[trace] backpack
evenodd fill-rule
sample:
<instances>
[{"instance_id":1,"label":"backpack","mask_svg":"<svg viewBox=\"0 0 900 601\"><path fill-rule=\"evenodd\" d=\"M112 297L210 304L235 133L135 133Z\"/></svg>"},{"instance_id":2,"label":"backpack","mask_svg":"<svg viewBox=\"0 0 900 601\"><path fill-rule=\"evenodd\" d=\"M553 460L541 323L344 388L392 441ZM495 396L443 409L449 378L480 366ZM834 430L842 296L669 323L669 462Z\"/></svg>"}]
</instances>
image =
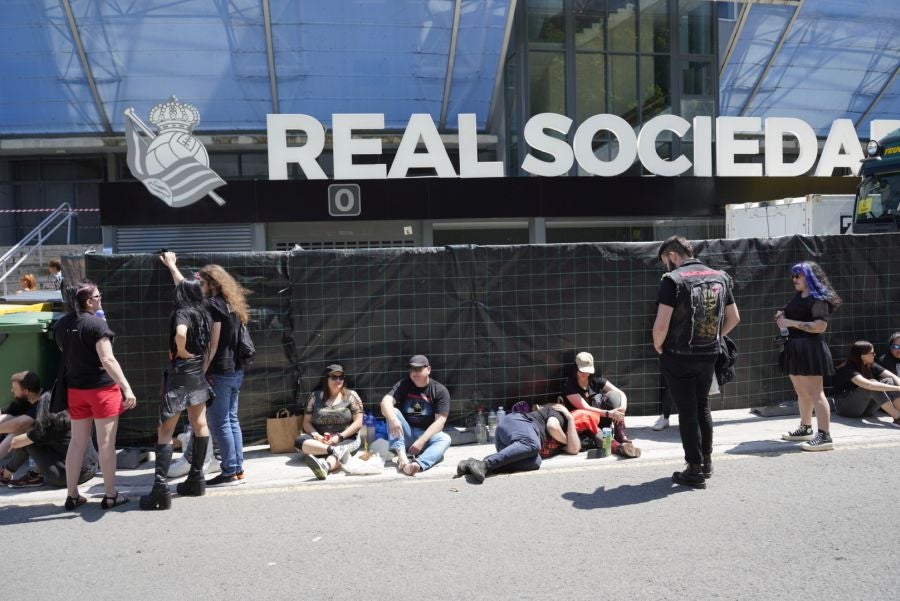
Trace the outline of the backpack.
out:
<instances>
[{"instance_id":1,"label":"backpack","mask_svg":"<svg viewBox=\"0 0 900 601\"><path fill-rule=\"evenodd\" d=\"M232 312L233 319L235 319L234 330L236 333L236 340L234 346L234 354L237 362L240 366L252 364L255 358L256 350L248 329L246 325Z\"/></svg>"}]
</instances>

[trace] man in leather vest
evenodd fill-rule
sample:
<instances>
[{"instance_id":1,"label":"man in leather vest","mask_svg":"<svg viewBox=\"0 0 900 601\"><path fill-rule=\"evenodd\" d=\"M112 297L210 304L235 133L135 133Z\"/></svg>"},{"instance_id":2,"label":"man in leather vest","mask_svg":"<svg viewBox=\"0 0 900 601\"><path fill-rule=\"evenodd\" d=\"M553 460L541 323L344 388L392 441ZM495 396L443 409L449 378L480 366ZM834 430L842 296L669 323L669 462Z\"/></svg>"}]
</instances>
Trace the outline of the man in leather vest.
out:
<instances>
[{"instance_id":1,"label":"man in leather vest","mask_svg":"<svg viewBox=\"0 0 900 601\"><path fill-rule=\"evenodd\" d=\"M679 428L688 468L673 474L673 482L697 488L706 488L706 479L712 476L712 421L708 397L722 336L728 334L741 320L733 298L731 278L724 272L709 268L693 257L693 246L682 236L672 236L662 243L657 256L668 272L661 279L658 297L658 309L652 333L654 347L661 356L661 370L679 412Z\"/></svg>"}]
</instances>

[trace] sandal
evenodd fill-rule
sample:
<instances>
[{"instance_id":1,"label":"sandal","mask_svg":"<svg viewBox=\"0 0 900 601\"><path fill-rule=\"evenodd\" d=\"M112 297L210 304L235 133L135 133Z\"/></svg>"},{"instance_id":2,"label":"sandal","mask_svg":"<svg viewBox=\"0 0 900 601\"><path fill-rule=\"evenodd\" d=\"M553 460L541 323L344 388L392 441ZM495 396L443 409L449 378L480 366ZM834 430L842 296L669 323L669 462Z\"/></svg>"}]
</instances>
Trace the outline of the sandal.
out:
<instances>
[{"instance_id":1,"label":"sandal","mask_svg":"<svg viewBox=\"0 0 900 601\"><path fill-rule=\"evenodd\" d=\"M66 510L71 511L87 503L87 499L84 497L79 495L75 497L67 496L64 506Z\"/></svg>"},{"instance_id":2,"label":"sandal","mask_svg":"<svg viewBox=\"0 0 900 601\"><path fill-rule=\"evenodd\" d=\"M129 498L125 495L116 491L114 496L104 496L101 502L101 508L105 510L110 509L128 502Z\"/></svg>"}]
</instances>

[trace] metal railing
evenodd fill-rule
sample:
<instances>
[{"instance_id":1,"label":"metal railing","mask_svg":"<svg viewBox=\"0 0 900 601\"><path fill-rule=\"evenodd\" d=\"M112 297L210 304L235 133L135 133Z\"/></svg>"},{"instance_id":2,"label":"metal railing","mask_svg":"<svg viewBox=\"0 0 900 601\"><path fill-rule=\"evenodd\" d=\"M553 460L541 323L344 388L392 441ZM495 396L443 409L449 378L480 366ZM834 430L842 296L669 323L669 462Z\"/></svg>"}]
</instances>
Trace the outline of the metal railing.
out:
<instances>
[{"instance_id":1,"label":"metal railing","mask_svg":"<svg viewBox=\"0 0 900 601\"><path fill-rule=\"evenodd\" d=\"M8 294L8 277L37 249L39 262L43 265L43 244L48 239L63 225L67 225L66 244L71 244L72 221L77 214L68 203L63 203L55 209L28 234L14 246L0 256L0 283L2 283L4 296ZM13 263L11 267L6 266L21 251L21 257Z\"/></svg>"}]
</instances>

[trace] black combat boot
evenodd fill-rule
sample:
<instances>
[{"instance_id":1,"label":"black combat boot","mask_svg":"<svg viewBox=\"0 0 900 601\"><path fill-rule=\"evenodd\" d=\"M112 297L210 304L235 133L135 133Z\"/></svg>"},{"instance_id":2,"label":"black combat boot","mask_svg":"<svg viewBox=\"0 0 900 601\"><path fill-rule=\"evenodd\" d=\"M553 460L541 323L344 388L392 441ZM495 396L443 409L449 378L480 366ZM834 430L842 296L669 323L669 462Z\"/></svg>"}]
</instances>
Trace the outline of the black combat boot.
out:
<instances>
[{"instance_id":1,"label":"black combat boot","mask_svg":"<svg viewBox=\"0 0 900 601\"><path fill-rule=\"evenodd\" d=\"M157 509L162 510L170 509L171 505L171 494L167 484L167 474L171 463L173 448L172 444L156 445L155 475L153 487L151 491L148 495L141 496L139 503L140 509L145 510Z\"/></svg>"},{"instance_id":2,"label":"black combat boot","mask_svg":"<svg viewBox=\"0 0 900 601\"><path fill-rule=\"evenodd\" d=\"M705 489L706 485L705 478L702 471L701 464L688 463L686 469L680 472L674 472L672 478L675 483L684 485L700 489Z\"/></svg>"},{"instance_id":3,"label":"black combat boot","mask_svg":"<svg viewBox=\"0 0 900 601\"><path fill-rule=\"evenodd\" d=\"M201 437L196 435L192 437L192 451L191 466L186 480L176 486L177 493L182 496L201 496L205 495L206 485L203 470L209 442L209 436Z\"/></svg>"},{"instance_id":4,"label":"black combat boot","mask_svg":"<svg viewBox=\"0 0 900 601\"><path fill-rule=\"evenodd\" d=\"M712 463L710 454L704 454L702 457L702 462L701 466L704 477L707 479L711 477L713 473Z\"/></svg>"}]
</instances>

